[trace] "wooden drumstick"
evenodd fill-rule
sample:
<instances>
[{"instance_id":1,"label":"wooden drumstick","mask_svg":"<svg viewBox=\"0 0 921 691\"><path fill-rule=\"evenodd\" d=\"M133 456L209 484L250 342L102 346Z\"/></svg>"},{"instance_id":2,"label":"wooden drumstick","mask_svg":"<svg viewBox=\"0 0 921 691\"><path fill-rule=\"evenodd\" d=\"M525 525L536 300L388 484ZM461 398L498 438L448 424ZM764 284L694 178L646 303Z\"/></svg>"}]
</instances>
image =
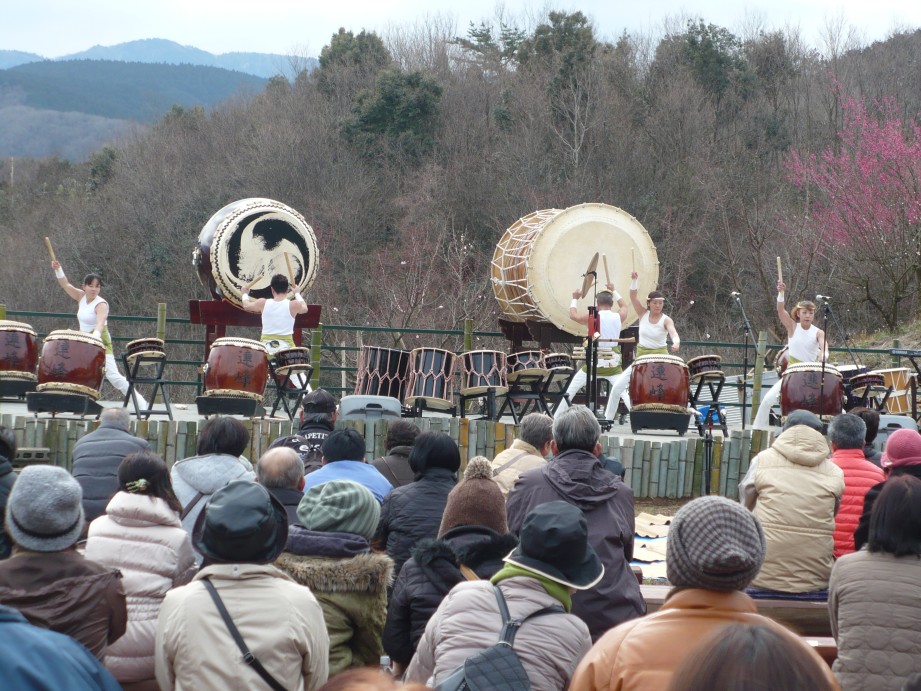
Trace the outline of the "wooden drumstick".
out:
<instances>
[{"instance_id":1,"label":"wooden drumstick","mask_svg":"<svg viewBox=\"0 0 921 691\"><path fill-rule=\"evenodd\" d=\"M606 255L607 254L602 254L602 257L605 271L606 283L606 284L611 283Z\"/></svg>"},{"instance_id":2,"label":"wooden drumstick","mask_svg":"<svg viewBox=\"0 0 921 691\"><path fill-rule=\"evenodd\" d=\"M776 258L777 266L778 283L779 282L783 282L781 259L778 255Z\"/></svg>"},{"instance_id":3,"label":"wooden drumstick","mask_svg":"<svg viewBox=\"0 0 921 691\"><path fill-rule=\"evenodd\" d=\"M56 259L49 237L45 236L44 240L46 247L52 261L56 261Z\"/></svg>"},{"instance_id":4,"label":"wooden drumstick","mask_svg":"<svg viewBox=\"0 0 921 691\"><path fill-rule=\"evenodd\" d=\"M631 247L631 269L634 273L635 271L635 262L634 249L635 248Z\"/></svg>"},{"instance_id":5,"label":"wooden drumstick","mask_svg":"<svg viewBox=\"0 0 921 691\"><path fill-rule=\"evenodd\" d=\"M289 253L286 251L284 254L285 259L292 290L294 289L294 274L290 260Z\"/></svg>"}]
</instances>

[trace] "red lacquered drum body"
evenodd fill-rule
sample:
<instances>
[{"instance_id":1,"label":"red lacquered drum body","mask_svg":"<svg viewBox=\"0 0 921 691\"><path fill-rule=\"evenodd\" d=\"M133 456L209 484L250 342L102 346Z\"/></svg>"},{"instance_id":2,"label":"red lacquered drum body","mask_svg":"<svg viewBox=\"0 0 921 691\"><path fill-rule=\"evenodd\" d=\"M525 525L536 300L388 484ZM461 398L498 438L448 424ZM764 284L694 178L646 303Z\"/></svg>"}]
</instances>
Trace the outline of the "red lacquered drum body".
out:
<instances>
[{"instance_id":1,"label":"red lacquered drum body","mask_svg":"<svg viewBox=\"0 0 921 691\"><path fill-rule=\"evenodd\" d=\"M205 371L205 394L213 396L242 396L261 400L269 372L268 356L265 346L258 341L240 338L222 338L215 340L210 352Z\"/></svg>"},{"instance_id":2,"label":"red lacquered drum body","mask_svg":"<svg viewBox=\"0 0 921 691\"><path fill-rule=\"evenodd\" d=\"M103 381L105 362L105 351L102 340L90 334L74 330L57 330L48 334L44 341L38 367L38 385L35 391L80 394L96 400Z\"/></svg>"},{"instance_id":3,"label":"red lacquered drum body","mask_svg":"<svg viewBox=\"0 0 921 691\"><path fill-rule=\"evenodd\" d=\"M410 351L401 350L372 346L362 346L359 356L358 373L354 394L391 397L402 401L405 394L410 358Z\"/></svg>"},{"instance_id":4,"label":"red lacquered drum body","mask_svg":"<svg viewBox=\"0 0 921 691\"><path fill-rule=\"evenodd\" d=\"M705 375L709 375L722 374L721 363L721 356L714 354L707 354L689 360L686 362L691 379L696 379Z\"/></svg>"},{"instance_id":5,"label":"red lacquered drum body","mask_svg":"<svg viewBox=\"0 0 921 691\"><path fill-rule=\"evenodd\" d=\"M37 336L33 329L27 324L13 321L0 320L0 380L8 380L13 379L27 381L35 381L38 358Z\"/></svg>"},{"instance_id":6,"label":"red lacquered drum body","mask_svg":"<svg viewBox=\"0 0 921 691\"><path fill-rule=\"evenodd\" d=\"M674 412L687 413L690 386L688 368L682 358L666 355L649 355L636 358L633 362L629 390L632 406L631 410Z\"/></svg>"},{"instance_id":7,"label":"red lacquered drum body","mask_svg":"<svg viewBox=\"0 0 921 691\"><path fill-rule=\"evenodd\" d=\"M824 390L822 385L823 371L821 363L796 363L787 365L782 378L780 400L782 417L785 417L794 410L801 409L807 410L819 416L831 417L842 413L844 392L841 374L835 367L826 364L824 368Z\"/></svg>"},{"instance_id":8,"label":"red lacquered drum body","mask_svg":"<svg viewBox=\"0 0 921 691\"><path fill-rule=\"evenodd\" d=\"M461 392L465 395L485 394L490 388L495 389L497 394L505 393L508 387L507 380L507 354L497 351L484 351L470 351L462 354L461 359L462 366L461 385Z\"/></svg>"},{"instance_id":9,"label":"red lacquered drum body","mask_svg":"<svg viewBox=\"0 0 921 691\"><path fill-rule=\"evenodd\" d=\"M452 352L435 348L418 348L410 352L411 367L407 388L406 406L414 406L417 399L423 399L429 407L449 409L454 407L454 376L457 357Z\"/></svg>"}]
</instances>

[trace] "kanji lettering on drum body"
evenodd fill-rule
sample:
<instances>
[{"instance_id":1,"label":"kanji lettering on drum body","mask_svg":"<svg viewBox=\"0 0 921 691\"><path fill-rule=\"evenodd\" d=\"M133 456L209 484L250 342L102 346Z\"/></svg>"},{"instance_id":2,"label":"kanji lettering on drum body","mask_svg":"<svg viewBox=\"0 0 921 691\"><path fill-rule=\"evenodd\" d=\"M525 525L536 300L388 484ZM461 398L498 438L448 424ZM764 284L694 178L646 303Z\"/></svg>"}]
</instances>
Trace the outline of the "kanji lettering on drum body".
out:
<instances>
[{"instance_id":1,"label":"kanji lettering on drum body","mask_svg":"<svg viewBox=\"0 0 921 691\"><path fill-rule=\"evenodd\" d=\"M241 383L246 388L252 379L251 371L256 365L253 356L253 351L245 350L240 353L239 362L242 368L235 379Z\"/></svg>"}]
</instances>

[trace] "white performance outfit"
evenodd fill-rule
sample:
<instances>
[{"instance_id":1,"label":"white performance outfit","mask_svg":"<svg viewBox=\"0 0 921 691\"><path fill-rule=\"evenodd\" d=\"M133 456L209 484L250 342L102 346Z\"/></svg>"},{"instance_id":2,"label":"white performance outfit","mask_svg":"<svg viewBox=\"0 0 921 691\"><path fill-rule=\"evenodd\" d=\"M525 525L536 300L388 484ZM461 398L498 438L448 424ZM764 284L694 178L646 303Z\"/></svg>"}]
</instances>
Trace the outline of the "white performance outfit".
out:
<instances>
[{"instance_id":1,"label":"white performance outfit","mask_svg":"<svg viewBox=\"0 0 921 691\"><path fill-rule=\"evenodd\" d=\"M110 384L124 395L129 390L129 382L119 371L114 355L111 339L106 322L103 326L102 339L105 346L105 375ZM97 296L92 302L88 302L85 295L79 299L77 317L81 332L90 333L96 329L97 320L96 308L102 304L109 304L101 296ZM139 407L145 409L150 406L140 393L136 391Z\"/></svg>"},{"instance_id":2,"label":"white performance outfit","mask_svg":"<svg viewBox=\"0 0 921 691\"><path fill-rule=\"evenodd\" d=\"M647 349L663 349L667 347L666 340L668 333L665 327L665 321L666 315L662 314L658 322L654 324L649 321L649 313L647 310L639 321L639 333L638 346ZM626 393L630 380L633 365L631 364L617 378L613 385L611 394L619 398L623 397L629 408L631 405L628 393Z\"/></svg>"},{"instance_id":3,"label":"white performance outfit","mask_svg":"<svg viewBox=\"0 0 921 691\"><path fill-rule=\"evenodd\" d=\"M621 327L620 313L610 310L598 310L600 339L614 339L620 337ZM569 408L567 398L571 400L584 386L587 380L587 372L585 366L575 372L566 392L566 397L561 400L556 410L554 417L558 417ZM619 397L612 394L608 398L605 413L605 418L612 421L616 413ZM598 369L618 367L619 361L598 359ZM598 378L607 380L611 385L611 391L614 391L616 380L622 375L616 374L605 376L599 374Z\"/></svg>"},{"instance_id":4,"label":"white performance outfit","mask_svg":"<svg viewBox=\"0 0 921 691\"><path fill-rule=\"evenodd\" d=\"M265 301L262 313L262 332L261 339L269 354L273 355L280 350L295 348L293 334L296 316L291 315L289 299L276 300L272 298ZM289 380L300 388L310 388L307 378L301 374L293 374Z\"/></svg>"},{"instance_id":5,"label":"white performance outfit","mask_svg":"<svg viewBox=\"0 0 921 691\"><path fill-rule=\"evenodd\" d=\"M789 363L806 362L817 362L819 357L818 328L811 324L808 330L804 328L797 322L793 334L788 341ZM770 429L770 411L777 403L781 392L782 378L779 378L777 382L765 393L760 404L752 428L764 430Z\"/></svg>"}]
</instances>

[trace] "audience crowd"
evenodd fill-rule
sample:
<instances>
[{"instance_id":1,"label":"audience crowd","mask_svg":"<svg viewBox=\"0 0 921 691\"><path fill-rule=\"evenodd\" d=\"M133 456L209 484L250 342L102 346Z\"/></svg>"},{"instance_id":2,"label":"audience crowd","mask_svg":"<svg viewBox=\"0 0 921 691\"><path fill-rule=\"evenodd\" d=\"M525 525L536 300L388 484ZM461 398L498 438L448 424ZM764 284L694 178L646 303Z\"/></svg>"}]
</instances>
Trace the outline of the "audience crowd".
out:
<instances>
[{"instance_id":1,"label":"audience crowd","mask_svg":"<svg viewBox=\"0 0 921 691\"><path fill-rule=\"evenodd\" d=\"M40 464L14 471L17 449L14 433L0 426L0 677L7 688L135 689L452 689L510 641L515 667L499 652L504 669L534 690L849 689L919 689L921 652L921 433L904 428L889 435L881 456L874 442L880 423L878 412L861 408L825 423L808 411L793 411L771 446L753 458L739 486L739 501L709 495L685 502L670 522L666 546L667 598L649 614L640 575L631 567L635 545L634 497L618 459L602 456L600 423L585 406L573 406L554 419L536 412L521 419L518 440L494 457L465 459L452 437L400 420L388 424L384 456L371 461L362 434L336 427L336 399L320 388L307 395L299 433L277 439L251 464L248 428L234 417L211 417L200 429L196 454L168 465L133 433L124 409L105 409L98 427L74 447L72 470ZM827 664L805 636L758 612L763 598L825 602L837 657Z\"/></svg>"}]
</instances>

